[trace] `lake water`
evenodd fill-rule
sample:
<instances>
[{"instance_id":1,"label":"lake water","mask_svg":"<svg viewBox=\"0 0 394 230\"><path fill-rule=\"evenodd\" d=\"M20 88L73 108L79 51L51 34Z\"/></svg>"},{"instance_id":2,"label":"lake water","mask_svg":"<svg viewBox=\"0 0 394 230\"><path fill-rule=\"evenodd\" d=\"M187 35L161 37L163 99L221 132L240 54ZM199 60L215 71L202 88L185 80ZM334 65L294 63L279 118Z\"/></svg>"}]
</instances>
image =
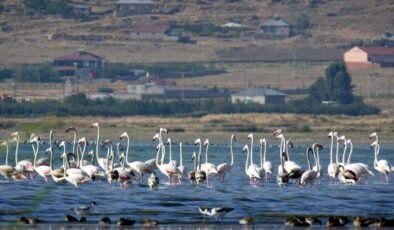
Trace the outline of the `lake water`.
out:
<instances>
[{"instance_id":1,"label":"lake water","mask_svg":"<svg viewBox=\"0 0 394 230\"><path fill-rule=\"evenodd\" d=\"M110 184L105 181L93 181L76 188L70 184L56 184L50 179L48 183L38 176L34 181L0 182L0 226L5 227L15 223L21 216L33 216L52 224L64 224L64 215L69 214L76 215L69 209L81 205L87 205L92 201L96 202L97 206L93 214L87 217L89 223L96 223L102 216L108 216L114 223L121 217L135 219L139 224L144 219L154 219L163 224L174 225L199 226L213 224L217 226L218 220L211 218L203 218L196 207L201 206L215 207L224 205L235 209L226 215L222 224L236 225L241 217L248 216L254 217L256 224L262 226L282 226L286 217L290 215L298 215L305 216L312 215L321 217L324 225L327 216L338 215L353 216L357 215L368 216L394 217L394 188L392 175L388 184L382 184L380 178L380 173L373 169L374 151L365 144L355 144L353 153L352 162L362 162L368 165L376 175L369 178L368 184L362 182L353 186L341 184L331 184L327 175L327 166L329 159L329 143L324 143L324 149L320 152L324 175L320 184L316 183L312 186L300 187L294 184L290 184L285 188L280 188L276 182L277 167L279 163L279 150L277 142L269 141L267 151L267 160L272 162L274 170L274 179L252 187L245 173L245 164L246 154L242 153L242 147L249 142L245 139L234 143L234 152L235 162L232 171L227 175L224 182L220 182L219 177L213 178L213 187L207 187L205 183L200 185L193 185L186 181L182 184L168 185L168 179L159 172L160 184L158 190L150 190L145 179L143 183L135 182L126 188L122 188L117 184ZM140 143L132 143L130 160L139 160L143 161L156 157L156 143L148 142ZM209 162L216 164L230 161L230 148L228 143L216 143L211 139ZM305 154L306 144L297 144L294 148L289 150L291 159L307 169L307 164ZM183 145L184 162L189 170L193 167L191 156L194 151L198 151L198 147L191 145ZM380 157L394 163L394 146L390 144L383 144L380 149ZM31 146L27 144L20 144L20 159L33 158ZM259 147L255 143L254 154L254 164L259 162ZM56 165L61 165L60 158L61 149L55 147ZM179 161L179 145L173 145L173 157ZM9 160L13 165L14 159L14 146L11 146ZM40 157L44 156L45 145L40 147ZM3 149L0 160L3 165L5 155ZM102 149L100 154L103 158L106 150ZM204 153L201 160L205 161Z\"/></svg>"}]
</instances>

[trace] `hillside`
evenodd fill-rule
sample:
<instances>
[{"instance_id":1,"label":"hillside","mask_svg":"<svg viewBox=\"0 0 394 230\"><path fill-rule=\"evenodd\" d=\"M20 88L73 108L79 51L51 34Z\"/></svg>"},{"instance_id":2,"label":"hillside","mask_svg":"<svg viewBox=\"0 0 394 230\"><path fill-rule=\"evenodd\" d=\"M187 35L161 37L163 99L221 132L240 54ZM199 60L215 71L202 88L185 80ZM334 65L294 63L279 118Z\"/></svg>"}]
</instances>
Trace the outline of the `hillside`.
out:
<instances>
[{"instance_id":1,"label":"hillside","mask_svg":"<svg viewBox=\"0 0 394 230\"><path fill-rule=\"evenodd\" d=\"M22 63L35 63L51 61L53 57L76 50L81 48L92 51L107 58L109 62L215 61L241 61L248 60L248 53L270 47L261 60L266 60L266 56L279 53L279 59L287 59L293 51L302 50L297 57L302 57L309 53L303 51L313 48L314 52L310 59L336 59L341 58L341 52L355 42L367 41L376 36L393 29L394 12L394 2L390 0L370 1L349 0L345 1L336 0L324 1L311 7L306 0L282 1L255 0L229 1L222 0L214 1L195 1L163 0L159 2L162 10L176 8L179 12L175 14L165 14L143 15L120 18L115 18L112 13L113 1L81 1L91 5L94 16L92 20L65 19L60 16L26 15L21 1L5 0L3 4L7 10L0 15L0 24L2 28L0 35L0 50L2 57L0 65L7 66ZM132 41L126 33L130 27L141 23L148 24L168 23L179 24L212 23L217 26L230 21L246 25L251 29L237 38L224 39L213 36L208 37L190 36L197 44L184 44L164 42L150 42ZM262 21L276 14L280 15L284 20L292 24L296 24L297 18L303 13L307 14L310 20L310 26L304 35L300 35L277 41L261 40L255 40L252 35ZM63 38L48 40L48 35L57 33L66 34ZM235 52L227 52L235 49L243 54L237 58L231 57Z\"/></svg>"}]
</instances>

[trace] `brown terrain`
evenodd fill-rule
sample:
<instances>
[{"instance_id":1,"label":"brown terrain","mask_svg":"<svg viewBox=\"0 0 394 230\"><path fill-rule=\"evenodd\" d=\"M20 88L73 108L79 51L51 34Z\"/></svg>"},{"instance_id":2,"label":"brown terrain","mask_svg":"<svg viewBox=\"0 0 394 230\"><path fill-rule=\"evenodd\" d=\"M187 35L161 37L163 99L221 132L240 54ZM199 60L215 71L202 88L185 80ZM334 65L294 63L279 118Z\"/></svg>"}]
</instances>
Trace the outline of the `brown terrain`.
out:
<instances>
[{"instance_id":1,"label":"brown terrain","mask_svg":"<svg viewBox=\"0 0 394 230\"><path fill-rule=\"evenodd\" d=\"M393 31L394 13L394 4L392 0L363 1L357 0L327 0L311 8L306 0L280 1L276 3L266 0L245 0L227 4L225 0L211 1L199 1L207 4L197 4L198 1L160 0L163 9L178 7L180 11L174 15L165 14L145 15L117 18L112 16L113 1L100 1L86 0L82 2L91 4L97 19L89 21L83 21L76 19L65 19L59 16L28 16L13 9L22 6L20 0L3 0L4 5L12 9L8 12L0 13L0 25L3 29L0 33L0 67L11 67L18 64L51 62L55 57L83 49L104 57L110 62L135 63L184 62L199 62L227 69L225 74L193 78L171 79L182 85L204 85L209 87L230 88L239 88L256 86L286 89L305 89L319 77L324 76L324 70L331 62L342 59L343 52L351 47L353 43L366 42L386 31ZM18 119L1 118L0 123L3 127L0 135L7 135L14 129L26 129L26 135L36 128L24 128L29 124L52 123L57 131L76 122L81 127L88 127L84 131L91 132L87 120L101 120L109 133L115 136L115 129L120 132L120 128L138 130L135 134L138 138L148 140L147 136L141 136L140 132L152 134L160 125L174 127L184 131L175 132L175 136L193 133L224 136L240 127L247 132L250 124L257 126L256 132L268 135L277 127L286 127L294 132L293 136L301 135L303 140L310 138L311 132L318 131L322 139L331 128L347 131L365 142L370 131L379 130L392 137L393 120L389 115L393 110L392 82L393 68L373 68L364 70L350 70L354 86L354 93L365 97L367 103L377 105L384 110L381 115L361 117L331 116L271 115L258 114L240 115L211 115L197 119L191 118L155 118L137 117L113 119L99 118L33 118ZM251 28L239 37L231 38L205 37L190 35L195 44L184 44L168 42L150 42L132 41L126 32L134 25L142 23L176 23L180 24L209 23L220 25L230 21L238 22ZM298 35L282 40L255 40L252 35L261 21L278 14L287 22L294 24L301 12L309 15L311 25L304 35ZM34 96L46 98L61 98L64 88L63 84L38 84L16 83L17 96ZM126 90L126 82L118 81L113 83L83 83L78 87L81 92L94 92L105 84L119 92ZM14 93L10 82L0 83L0 94L10 94ZM48 40L48 35L60 35L57 39Z\"/></svg>"}]
</instances>

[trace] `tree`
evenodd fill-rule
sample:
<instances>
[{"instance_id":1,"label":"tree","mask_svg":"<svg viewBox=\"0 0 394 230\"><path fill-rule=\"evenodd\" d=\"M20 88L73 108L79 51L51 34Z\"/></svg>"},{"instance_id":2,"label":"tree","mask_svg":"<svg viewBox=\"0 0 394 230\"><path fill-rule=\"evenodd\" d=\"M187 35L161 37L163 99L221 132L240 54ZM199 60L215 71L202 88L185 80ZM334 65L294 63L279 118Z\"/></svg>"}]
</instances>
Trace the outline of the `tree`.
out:
<instances>
[{"instance_id":1,"label":"tree","mask_svg":"<svg viewBox=\"0 0 394 230\"><path fill-rule=\"evenodd\" d=\"M308 100L319 103L324 100L331 101L335 101L341 104L350 104L354 102L354 97L352 91L351 78L344 63L342 62L338 62L330 65L325 71L326 78L319 78L309 89L310 93Z\"/></svg>"}]
</instances>

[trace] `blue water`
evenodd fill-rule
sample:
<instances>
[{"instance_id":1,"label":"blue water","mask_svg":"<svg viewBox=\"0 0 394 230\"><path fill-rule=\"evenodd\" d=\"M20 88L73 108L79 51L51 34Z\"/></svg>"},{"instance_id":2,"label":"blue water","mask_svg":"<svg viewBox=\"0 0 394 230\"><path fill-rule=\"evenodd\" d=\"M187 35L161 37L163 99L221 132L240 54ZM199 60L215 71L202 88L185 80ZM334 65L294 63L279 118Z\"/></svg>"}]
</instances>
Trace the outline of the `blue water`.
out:
<instances>
[{"instance_id":1,"label":"blue water","mask_svg":"<svg viewBox=\"0 0 394 230\"><path fill-rule=\"evenodd\" d=\"M117 184L110 184L106 181L93 181L76 188L70 184L55 184L50 178L48 183L38 176L33 180L0 183L0 224L13 223L21 216L34 216L51 223L64 223L63 219L66 214L76 215L69 209L81 205L87 205L92 201L96 202L97 206L93 214L86 218L90 221L96 222L105 215L114 220L124 217L140 220L147 219L155 219L163 223L199 224L203 222L216 223L216 219L212 218L204 219L198 211L198 206L206 206L210 207L225 206L235 209L226 215L223 222L229 224L236 224L241 217L250 216L255 218L256 223L270 225L283 224L285 217L289 215L316 215L324 218L330 215L338 215L353 216L357 215L390 217L394 217L394 197L392 175L388 184L381 183L380 175L373 167L374 154L367 144L355 144L353 153L352 162L361 162L368 165L376 176L368 178L368 184L362 182L353 186L344 185L339 183L331 184L327 175L327 166L329 159L329 143L324 143L324 149L320 152L324 175L320 183L316 183L312 186L300 187L294 184L290 184L285 188L280 188L276 182L277 165L279 164L279 150L277 142L269 141L267 151L267 160L272 162L274 170L274 178L270 181L251 186L244 170L246 156L242 151L243 146L248 143L245 137L245 141L239 141L234 144L235 163L231 173L227 174L224 182L220 182L219 178L213 178L212 188L205 184L193 185L186 181L182 184L168 185L168 179L159 172L160 184L158 190L150 190L145 179L143 183L135 182L126 188L122 188ZM131 144L131 160L139 160L143 161L156 157L156 143L148 142L141 142ZM209 162L216 164L230 161L230 148L228 143L216 143L213 139L209 148ZM307 164L305 154L306 144L297 144L294 148L289 150L291 159L307 169ZM198 151L198 147L191 145L184 145L183 151L184 157L184 163L189 171L193 166L191 156L194 151ZM380 157L394 163L394 145L384 143L380 150ZM27 144L21 144L19 159L33 158L31 146ZM55 148L56 166L61 166L60 157L61 149ZM255 144L254 151L254 163L259 163L259 147ZM179 161L179 145L173 145L173 157ZM9 163L14 164L14 145L10 149ZM44 157L45 144L40 149L40 156ZM0 160L3 165L5 156L2 152ZM103 158L106 151L102 149L100 154ZM202 162L206 157L202 155ZM190 143L194 140L186 140Z\"/></svg>"}]
</instances>

